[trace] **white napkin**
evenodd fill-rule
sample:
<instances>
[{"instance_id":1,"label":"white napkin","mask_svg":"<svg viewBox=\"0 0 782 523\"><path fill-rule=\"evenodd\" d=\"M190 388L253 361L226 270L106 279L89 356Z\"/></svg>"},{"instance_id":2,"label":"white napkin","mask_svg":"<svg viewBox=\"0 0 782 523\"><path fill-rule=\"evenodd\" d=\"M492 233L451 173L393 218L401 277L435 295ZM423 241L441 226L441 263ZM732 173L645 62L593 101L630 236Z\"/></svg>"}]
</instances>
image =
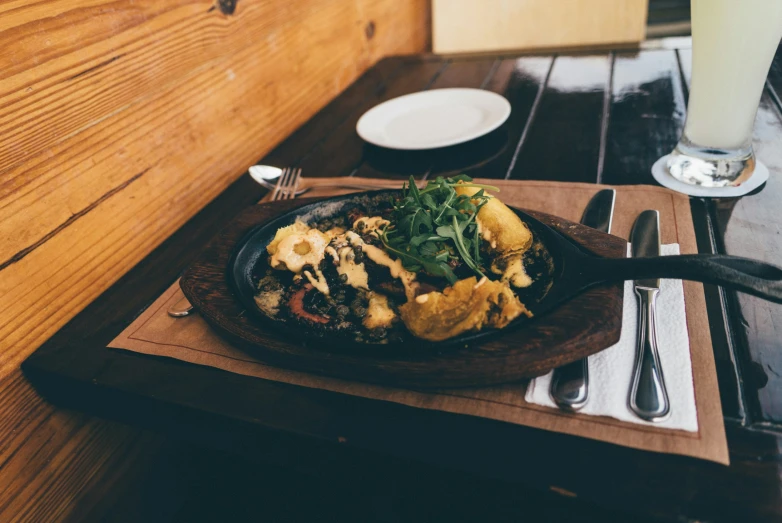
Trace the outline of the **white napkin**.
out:
<instances>
[{"instance_id":1,"label":"white napkin","mask_svg":"<svg viewBox=\"0 0 782 523\"><path fill-rule=\"evenodd\" d=\"M682 281L663 279L657 301L658 348L671 408L671 416L664 421L654 423L641 420L627 407L627 402L635 358L637 338L637 299L633 289L633 282L625 282L622 330L619 343L588 358L589 376L589 400L578 414L607 416L623 421L659 427L696 432L698 428L685 307ZM531 380L525 396L527 402L548 407L557 408L549 394L552 372L544 376ZM661 246L661 255L679 254L679 244Z\"/></svg>"}]
</instances>

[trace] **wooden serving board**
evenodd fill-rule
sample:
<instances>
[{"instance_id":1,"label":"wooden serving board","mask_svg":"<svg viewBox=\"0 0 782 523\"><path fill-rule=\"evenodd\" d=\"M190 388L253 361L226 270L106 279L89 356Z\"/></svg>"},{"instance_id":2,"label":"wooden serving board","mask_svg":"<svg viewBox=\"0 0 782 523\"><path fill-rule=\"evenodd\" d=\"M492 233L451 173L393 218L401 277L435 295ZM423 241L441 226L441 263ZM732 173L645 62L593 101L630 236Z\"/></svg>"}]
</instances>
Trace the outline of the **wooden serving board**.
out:
<instances>
[{"instance_id":1,"label":"wooden serving board","mask_svg":"<svg viewBox=\"0 0 782 523\"><path fill-rule=\"evenodd\" d=\"M354 380L400 386L433 388L488 385L511 382L544 374L554 368L598 352L618 342L621 330L623 303L623 284L619 282L593 288L567 302L553 311L512 330L462 348L451 347L440 352L427 352L417 356L360 355L329 352L318 348L317 344L290 340L286 334L261 322L234 297L227 279L227 268L233 248L251 229L295 208L318 201L308 198L292 201L283 201L253 206L242 213L213 240L199 257L183 274L180 284L185 295L204 318L219 334L265 363L292 369ZM545 224L554 228L600 256L626 257L627 244L624 240L566 220L542 213L526 211Z\"/></svg>"}]
</instances>

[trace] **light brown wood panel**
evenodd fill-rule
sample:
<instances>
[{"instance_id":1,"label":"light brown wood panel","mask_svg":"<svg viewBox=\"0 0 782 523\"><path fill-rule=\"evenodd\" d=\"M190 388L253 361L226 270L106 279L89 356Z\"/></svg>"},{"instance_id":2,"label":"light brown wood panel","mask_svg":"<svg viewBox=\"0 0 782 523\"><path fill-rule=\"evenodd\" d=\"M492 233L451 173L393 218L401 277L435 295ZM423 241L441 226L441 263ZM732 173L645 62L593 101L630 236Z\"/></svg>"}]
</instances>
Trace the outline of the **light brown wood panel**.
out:
<instances>
[{"instance_id":1,"label":"light brown wood panel","mask_svg":"<svg viewBox=\"0 0 782 523\"><path fill-rule=\"evenodd\" d=\"M379 0L359 0L358 2L362 25L367 38L371 61L376 62L379 58L392 54L419 52L431 49L431 23L430 0L403 0L399 1Z\"/></svg>"},{"instance_id":2,"label":"light brown wood panel","mask_svg":"<svg viewBox=\"0 0 782 523\"><path fill-rule=\"evenodd\" d=\"M639 42L644 39L648 5L648 0L432 0L433 42L434 51L438 53L464 53L503 50L586 46L590 45Z\"/></svg>"},{"instance_id":3,"label":"light brown wood panel","mask_svg":"<svg viewBox=\"0 0 782 523\"><path fill-rule=\"evenodd\" d=\"M0 3L0 209L0 458L0 520L54 521L89 512L90 497L101 498L122 481L135 455L154 453L159 439L142 431L55 409L40 399L19 372L19 365L33 350L255 162L383 56L426 51L429 40L429 16L427 0L40 0L35 2L15 0Z\"/></svg>"}]
</instances>

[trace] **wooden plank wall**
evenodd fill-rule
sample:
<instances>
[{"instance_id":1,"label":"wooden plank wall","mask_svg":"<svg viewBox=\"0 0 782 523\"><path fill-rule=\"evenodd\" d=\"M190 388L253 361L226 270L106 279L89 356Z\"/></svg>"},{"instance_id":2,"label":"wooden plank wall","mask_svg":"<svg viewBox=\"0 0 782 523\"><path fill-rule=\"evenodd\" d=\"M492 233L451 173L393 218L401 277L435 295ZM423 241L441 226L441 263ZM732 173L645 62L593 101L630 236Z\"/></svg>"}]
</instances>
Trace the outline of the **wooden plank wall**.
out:
<instances>
[{"instance_id":1,"label":"wooden plank wall","mask_svg":"<svg viewBox=\"0 0 782 523\"><path fill-rule=\"evenodd\" d=\"M93 498L109 492L140 455L148 455L157 438L141 431L53 408L40 399L20 374L19 365L33 350L255 162L384 55L424 52L430 46L428 0L36 0L5 0L0 7L0 315L0 520L56 521L85 513Z\"/></svg>"}]
</instances>

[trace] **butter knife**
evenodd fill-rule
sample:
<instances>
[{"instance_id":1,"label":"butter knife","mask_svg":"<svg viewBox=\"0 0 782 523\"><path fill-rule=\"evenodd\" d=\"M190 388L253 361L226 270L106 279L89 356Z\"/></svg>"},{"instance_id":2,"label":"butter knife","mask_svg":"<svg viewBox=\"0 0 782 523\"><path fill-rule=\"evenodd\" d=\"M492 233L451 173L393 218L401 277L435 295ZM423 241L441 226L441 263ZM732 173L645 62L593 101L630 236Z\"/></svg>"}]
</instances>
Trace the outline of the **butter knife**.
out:
<instances>
[{"instance_id":1,"label":"butter knife","mask_svg":"<svg viewBox=\"0 0 782 523\"><path fill-rule=\"evenodd\" d=\"M662 421L670 415L670 406L657 346L656 309L656 301L660 286L660 279L649 279L634 280L634 290L639 302L637 350L628 403L630 409L642 419L649 421ZM660 255L659 213L655 210L648 210L641 213L634 224L631 234L632 252L633 257L656 257Z\"/></svg>"},{"instance_id":2,"label":"butter knife","mask_svg":"<svg viewBox=\"0 0 782 523\"><path fill-rule=\"evenodd\" d=\"M549 392L553 401L563 410L578 411L588 402L589 389L588 358L584 358L555 369L553 373ZM616 193L614 189L606 189L598 192L592 197L585 209L581 219L582 224L606 233L610 233L613 215Z\"/></svg>"}]
</instances>

